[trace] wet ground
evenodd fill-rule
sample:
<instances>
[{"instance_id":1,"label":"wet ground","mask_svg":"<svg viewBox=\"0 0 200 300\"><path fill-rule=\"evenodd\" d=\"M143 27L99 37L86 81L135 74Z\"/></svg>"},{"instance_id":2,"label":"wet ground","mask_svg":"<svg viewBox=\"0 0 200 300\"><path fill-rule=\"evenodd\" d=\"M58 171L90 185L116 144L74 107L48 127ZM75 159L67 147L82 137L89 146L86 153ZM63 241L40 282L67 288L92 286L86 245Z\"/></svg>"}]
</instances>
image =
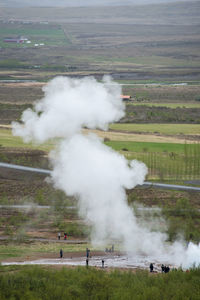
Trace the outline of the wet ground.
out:
<instances>
[{"instance_id":1,"label":"wet ground","mask_svg":"<svg viewBox=\"0 0 200 300\"><path fill-rule=\"evenodd\" d=\"M107 268L133 269L145 269L149 270L150 263L153 263L155 272L161 272L161 264L167 265L171 267L169 268L177 267L171 264L170 264L168 260L164 257L160 257L159 259L155 260L155 258L142 255L129 256L122 254L110 254L112 255L104 254L100 255L94 256L89 259L88 264L89 266L102 268L102 260L104 260L104 267ZM44 258L35 260L17 261L2 262L1 265L52 265L59 266L57 265L64 266L86 266L86 257L82 256L78 257L56 258Z\"/></svg>"}]
</instances>

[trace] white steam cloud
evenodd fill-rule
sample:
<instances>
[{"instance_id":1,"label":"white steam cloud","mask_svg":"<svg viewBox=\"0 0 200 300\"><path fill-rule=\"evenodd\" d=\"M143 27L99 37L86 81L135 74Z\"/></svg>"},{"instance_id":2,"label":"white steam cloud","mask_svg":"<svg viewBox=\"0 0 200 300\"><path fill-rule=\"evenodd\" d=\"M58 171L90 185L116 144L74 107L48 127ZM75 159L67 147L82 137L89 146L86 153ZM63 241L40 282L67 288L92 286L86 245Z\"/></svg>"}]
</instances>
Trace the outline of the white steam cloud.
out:
<instances>
[{"instance_id":1,"label":"white steam cloud","mask_svg":"<svg viewBox=\"0 0 200 300\"><path fill-rule=\"evenodd\" d=\"M126 251L130 253L140 253L153 257L162 257L165 261L186 267L200 264L200 246L190 243L187 248L179 241L171 245L166 245L167 236L159 232L154 232L139 223L132 210L127 204L125 189L129 189L143 183L148 170L144 164L135 160L129 162L121 155L103 144L101 139L94 134L82 135L82 128L86 127L90 129L96 128L106 130L110 122L114 122L123 117L125 107L120 97L121 91L121 86L113 82L109 78L104 76L102 84L93 78L74 79L58 77L49 82L44 89L45 94L44 98L36 103L33 110L29 109L23 112L21 120L24 124L13 123L13 134L22 137L25 142L34 141L42 143L52 138L59 138L57 148L49 154L53 166L52 177L55 186L64 190L66 194L75 196L79 201L80 214L92 224L92 242L98 244L106 244L110 239L122 242Z\"/></svg>"}]
</instances>

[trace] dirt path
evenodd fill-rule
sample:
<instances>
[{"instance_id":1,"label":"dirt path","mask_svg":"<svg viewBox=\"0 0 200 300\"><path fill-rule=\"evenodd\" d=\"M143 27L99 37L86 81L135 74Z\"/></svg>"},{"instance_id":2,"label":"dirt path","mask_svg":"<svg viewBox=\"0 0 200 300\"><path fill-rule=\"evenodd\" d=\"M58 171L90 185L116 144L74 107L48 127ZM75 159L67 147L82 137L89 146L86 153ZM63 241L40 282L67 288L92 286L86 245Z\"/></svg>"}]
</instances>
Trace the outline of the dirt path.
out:
<instances>
[{"instance_id":1,"label":"dirt path","mask_svg":"<svg viewBox=\"0 0 200 300\"><path fill-rule=\"evenodd\" d=\"M100 137L104 139L107 138L110 140L116 141L120 141L147 142L168 143L180 143L178 144L193 143L199 140L199 136L192 136L194 137L186 136L182 137L172 136L159 135L146 133L134 133L128 132L114 131L110 130L108 131L94 130L90 130L84 129L83 131L86 135L89 131L96 134Z\"/></svg>"},{"instance_id":2,"label":"dirt path","mask_svg":"<svg viewBox=\"0 0 200 300\"><path fill-rule=\"evenodd\" d=\"M26 238L25 240L29 242L38 242L53 243L70 244L86 244L90 242L88 240L72 239L63 240L65 239L57 240L59 239L42 238ZM16 241L17 239L18 238L13 238L6 236L0 236L0 241Z\"/></svg>"}]
</instances>

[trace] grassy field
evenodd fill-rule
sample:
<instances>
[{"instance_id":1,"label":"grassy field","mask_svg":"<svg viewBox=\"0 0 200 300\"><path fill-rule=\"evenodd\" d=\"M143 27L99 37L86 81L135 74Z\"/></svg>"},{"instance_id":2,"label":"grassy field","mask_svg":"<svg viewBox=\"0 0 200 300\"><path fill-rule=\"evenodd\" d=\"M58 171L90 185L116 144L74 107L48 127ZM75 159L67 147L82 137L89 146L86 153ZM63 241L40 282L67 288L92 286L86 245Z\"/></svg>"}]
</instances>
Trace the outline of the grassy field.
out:
<instances>
[{"instance_id":1,"label":"grassy field","mask_svg":"<svg viewBox=\"0 0 200 300\"><path fill-rule=\"evenodd\" d=\"M34 47L34 44L42 43L46 46L61 46L66 45L71 42L66 38L66 37L61 27L57 25L34 24L16 24L8 23L10 24L1 23L0 30L0 47L5 48L11 48L9 47L15 48ZM31 42L30 44L24 43L20 44L12 43L8 43L4 42L4 39L9 37L10 38L15 38L20 36L23 36L29 39ZM2 67L2 61L1 63L0 67L1 65Z\"/></svg>"},{"instance_id":2,"label":"grassy field","mask_svg":"<svg viewBox=\"0 0 200 300\"><path fill-rule=\"evenodd\" d=\"M156 152L157 153L163 153L172 152L178 154L184 154L185 150L187 147L191 150L199 149L199 145L198 144L194 144L186 145L188 144L169 143L165 143L145 142L137 142L117 141L109 141L105 143L117 151L119 151L125 149L127 149L123 151L138 152L145 152L152 153Z\"/></svg>"},{"instance_id":3,"label":"grassy field","mask_svg":"<svg viewBox=\"0 0 200 300\"><path fill-rule=\"evenodd\" d=\"M128 132L149 133L158 133L166 135L177 135L181 134L188 135L199 135L200 133L200 124L121 124L117 123L115 124L111 124L109 128L113 130L120 131Z\"/></svg>"},{"instance_id":4,"label":"grassy field","mask_svg":"<svg viewBox=\"0 0 200 300\"><path fill-rule=\"evenodd\" d=\"M59 251L61 246L60 243L42 243L36 242L32 244L30 243L18 243L18 244L10 242L8 245L0 245L0 259L3 260L10 258L25 257L30 257L31 255L46 254L52 254L59 255ZM93 251L97 250L93 248L91 244L64 244L63 242L62 247L64 253L73 252L84 252L87 247Z\"/></svg>"},{"instance_id":5,"label":"grassy field","mask_svg":"<svg viewBox=\"0 0 200 300\"><path fill-rule=\"evenodd\" d=\"M197 104L198 106L198 101L200 93L200 87L198 84L192 85L158 85L160 84L150 85L141 84L139 85L130 85L132 86L127 85L123 86L123 92L132 96L133 103L155 103L155 105L159 104L164 105L167 103L178 105L179 104L185 105L189 104Z\"/></svg>"},{"instance_id":6,"label":"grassy field","mask_svg":"<svg viewBox=\"0 0 200 300\"><path fill-rule=\"evenodd\" d=\"M116 150L121 152L126 158L130 160L134 159L138 159L146 164L149 170L148 179L153 179L168 180L166 179L174 180L199 179L200 169L200 144L188 144L190 145L163 143L155 143L133 142L128 142L110 141L105 143Z\"/></svg>"},{"instance_id":7,"label":"grassy field","mask_svg":"<svg viewBox=\"0 0 200 300\"><path fill-rule=\"evenodd\" d=\"M199 179L200 169L199 143L190 144L153 142L140 142L126 141L124 136L124 141L109 140L109 141L104 142L109 146L115 150L121 152L128 160L137 159L143 161L148 166L149 170L148 179L155 179L168 180L169 178L174 180ZM51 141L41 145L24 144L21 138L15 137L12 136L11 130L5 129L0 129L0 145L4 147L31 149L36 149L49 152L55 144L55 141ZM2 152L0 155L2 161L22 164L26 163L23 157L13 158L13 159ZM126 130L130 130L129 126Z\"/></svg>"},{"instance_id":8,"label":"grassy field","mask_svg":"<svg viewBox=\"0 0 200 300\"><path fill-rule=\"evenodd\" d=\"M133 102L135 101L131 102L132 101L128 102L128 105L139 106L139 105L141 106L142 105L152 107L166 107L174 109L179 108L177 107L184 108L200 108L200 102L190 103L163 103L147 102Z\"/></svg>"},{"instance_id":9,"label":"grassy field","mask_svg":"<svg viewBox=\"0 0 200 300\"><path fill-rule=\"evenodd\" d=\"M99 299L103 300L120 299L126 300L130 299L137 300L166 300L171 299L176 300L180 299L185 300L189 299L198 300L200 291L199 285L200 281L200 269L194 269L189 272L184 272L180 270L173 271L167 274L160 274L156 276L149 275L147 271L126 272L118 271L113 271L107 272L104 270L99 270L90 268L80 267L72 269L63 268L60 270L56 270L49 267L12 266L10 267L1 267L0 283L1 295L1 300L10 299L34 299L53 300L57 299L61 300L70 299L74 300L77 299L91 299L95 300Z\"/></svg>"},{"instance_id":10,"label":"grassy field","mask_svg":"<svg viewBox=\"0 0 200 300\"><path fill-rule=\"evenodd\" d=\"M12 129L0 129L0 145L4 147L11 147L18 148L18 147L22 148L35 149L41 150L48 151L52 148L55 143L56 142L50 141L41 145L35 145L31 143L24 143L22 139L19 137L13 136L11 130Z\"/></svg>"},{"instance_id":11,"label":"grassy field","mask_svg":"<svg viewBox=\"0 0 200 300\"><path fill-rule=\"evenodd\" d=\"M194 135L199 134L200 130L200 125L193 125L189 124L180 125L162 124L156 125L158 124L112 124L109 128L115 131L131 132L142 133L152 133L159 132L160 134L169 135L183 134L186 135ZM126 133L123 139L123 133L121 134L120 139L122 141L117 141L114 134L112 138L112 133L108 135L112 142L113 146L116 147L116 150L120 149L120 147L124 147L137 152L139 151L143 151L144 147L151 151L179 151L184 151L184 144L181 142L180 144L176 138L173 143L168 142L164 143L162 138L159 143L159 139L155 143L147 142L129 142L128 143ZM8 147L36 149L47 151L51 150L54 145L55 145L55 141L49 141L44 144L40 145L35 145L31 143L24 143L20 137L13 136L11 129L0 129L0 145L4 147ZM160 130L158 132L158 125Z\"/></svg>"},{"instance_id":12,"label":"grassy field","mask_svg":"<svg viewBox=\"0 0 200 300\"><path fill-rule=\"evenodd\" d=\"M1 23L1 54L2 68L6 69L6 63L8 59L19 62L14 67L20 70L26 66L38 66L46 70L56 68L58 72L63 70L74 75L88 74L95 74L98 78L103 74L111 74L117 80L126 80L175 81L199 81L199 21L199 3L195 2L178 3L157 5L131 7L71 8L19 8L1 8L0 17L5 21ZM44 42L46 46L39 49L27 46L27 50L21 45L2 44L2 38L6 35L21 35L26 35L34 41ZM20 47L16 53L15 47Z\"/></svg>"}]
</instances>

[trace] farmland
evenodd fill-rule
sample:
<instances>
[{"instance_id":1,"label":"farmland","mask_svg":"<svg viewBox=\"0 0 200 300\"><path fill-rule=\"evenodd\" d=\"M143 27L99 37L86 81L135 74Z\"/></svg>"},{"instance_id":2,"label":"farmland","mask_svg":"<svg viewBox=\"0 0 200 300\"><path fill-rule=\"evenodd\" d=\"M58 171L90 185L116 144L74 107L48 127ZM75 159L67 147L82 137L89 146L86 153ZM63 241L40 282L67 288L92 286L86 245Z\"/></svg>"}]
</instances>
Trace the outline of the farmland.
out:
<instances>
[{"instance_id":1,"label":"farmland","mask_svg":"<svg viewBox=\"0 0 200 300\"><path fill-rule=\"evenodd\" d=\"M145 133L159 133L162 135L176 135L180 134L187 135L196 135L198 139L198 136L200 132L200 125L198 124L162 124L162 123L158 125L156 124L114 124L110 125L110 129L118 131L130 132Z\"/></svg>"},{"instance_id":2,"label":"farmland","mask_svg":"<svg viewBox=\"0 0 200 300\"><path fill-rule=\"evenodd\" d=\"M142 7L125 7L75 8L19 8L2 8L0 13L1 25L1 51L0 70L16 70L28 73L36 66L36 77L45 80L47 75L40 71L46 70L63 72L67 75L79 76L86 75L94 75L99 78L104 74L110 74L117 80L152 80L173 82L178 81L199 81L199 20L198 16L199 2L193 2L176 3L169 5L153 5ZM30 45L26 48L22 45L8 45L2 44L2 38L11 33L15 35L25 35L34 41L42 42L46 45L38 48ZM149 16L144 19L144 15Z\"/></svg>"},{"instance_id":3,"label":"farmland","mask_svg":"<svg viewBox=\"0 0 200 300\"><path fill-rule=\"evenodd\" d=\"M146 180L154 182L200 186L200 82L199 1L184 2L178 3L132 7L47 8L34 7L24 8L1 7L0 20L0 162L10 163L47 169L53 168L47 156L59 140L48 140L45 144L23 143L22 139L12 135L11 126L12 121L19 121L23 111L28 108L32 108L35 102L44 96L43 88L48 81L56 76L69 76L80 78L86 75L92 75L100 82L104 74L111 75L115 81L121 84L123 94L131 96L132 100L125 103L125 116L117 123L109 125L108 131L83 129L83 134L94 133L102 138L103 143L125 157L128 165L131 160L136 159L145 163L148 169ZM7 169L2 167L0 174L0 206L1 211L0 230L0 261L22 261L34 259L57 259L62 246L66 258L85 256L85 250L88 246L94 255L105 255L105 247L93 247L90 240L92 229L90 222L86 222L78 209L79 205L76 198L65 194L55 186L49 178L42 174ZM172 271L168 274L149 274L143 270L115 271L109 268L102 270L80 267L76 268L46 267L0 266L0 299L7 299L147 299L199 299L199 269L191 269L189 273L181 270ZM166 234L168 243L181 240L198 244L200 240L200 210L199 193L183 191L137 187L126 190L127 202L140 224L156 225L152 228ZM4 42L4 37L26 36L31 42L19 44ZM122 255L121 246L116 242L114 255ZM63 240L63 232L67 232L67 242ZM61 242L56 238L61 231Z\"/></svg>"}]
</instances>

